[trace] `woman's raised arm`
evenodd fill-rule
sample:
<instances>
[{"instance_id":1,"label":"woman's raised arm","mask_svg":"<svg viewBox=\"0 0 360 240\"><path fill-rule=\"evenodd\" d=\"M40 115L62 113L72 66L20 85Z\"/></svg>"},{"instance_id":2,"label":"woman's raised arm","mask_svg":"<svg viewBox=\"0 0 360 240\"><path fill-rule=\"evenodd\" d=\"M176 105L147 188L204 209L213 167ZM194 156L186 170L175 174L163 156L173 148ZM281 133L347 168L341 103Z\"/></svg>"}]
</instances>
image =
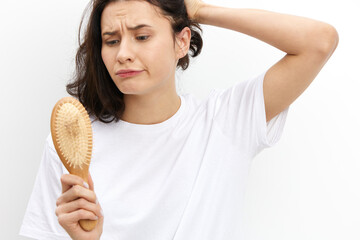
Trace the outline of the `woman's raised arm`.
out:
<instances>
[{"instance_id":1,"label":"woman's raised arm","mask_svg":"<svg viewBox=\"0 0 360 240\"><path fill-rule=\"evenodd\" d=\"M254 37L275 47L287 53L282 59L271 67L267 72L264 79L264 97L267 122L288 107L295 99L301 95L314 79L337 47L339 37L335 28L327 23L303 17L255 9L236 9L210 5L201 1L185 0L186 5L189 16L202 24L210 25L230 29ZM194 6L192 11L189 6Z\"/></svg>"}]
</instances>

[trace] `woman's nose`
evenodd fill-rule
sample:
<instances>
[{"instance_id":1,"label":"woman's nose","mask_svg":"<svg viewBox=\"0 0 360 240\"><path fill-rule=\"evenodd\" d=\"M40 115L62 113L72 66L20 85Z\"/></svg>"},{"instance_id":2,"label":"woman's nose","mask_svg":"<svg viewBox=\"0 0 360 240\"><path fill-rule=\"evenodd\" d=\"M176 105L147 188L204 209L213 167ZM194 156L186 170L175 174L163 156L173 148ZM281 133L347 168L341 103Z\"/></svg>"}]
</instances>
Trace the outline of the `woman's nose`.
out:
<instances>
[{"instance_id":1,"label":"woman's nose","mask_svg":"<svg viewBox=\"0 0 360 240\"><path fill-rule=\"evenodd\" d=\"M127 61L133 61L134 59L134 54L132 49L131 42L128 40L123 39L120 44L119 46L117 55L116 60L120 62L121 63L123 63Z\"/></svg>"}]
</instances>

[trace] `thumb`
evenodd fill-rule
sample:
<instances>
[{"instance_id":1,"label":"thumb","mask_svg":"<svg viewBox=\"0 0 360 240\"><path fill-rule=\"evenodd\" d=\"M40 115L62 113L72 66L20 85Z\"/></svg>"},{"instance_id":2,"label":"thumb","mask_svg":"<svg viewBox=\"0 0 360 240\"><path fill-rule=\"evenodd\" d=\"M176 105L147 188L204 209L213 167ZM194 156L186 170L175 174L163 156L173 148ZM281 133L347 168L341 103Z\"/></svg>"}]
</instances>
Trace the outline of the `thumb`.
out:
<instances>
[{"instance_id":1,"label":"thumb","mask_svg":"<svg viewBox=\"0 0 360 240\"><path fill-rule=\"evenodd\" d=\"M94 184L90 173L89 171L88 177L88 181L90 190L94 191Z\"/></svg>"}]
</instances>

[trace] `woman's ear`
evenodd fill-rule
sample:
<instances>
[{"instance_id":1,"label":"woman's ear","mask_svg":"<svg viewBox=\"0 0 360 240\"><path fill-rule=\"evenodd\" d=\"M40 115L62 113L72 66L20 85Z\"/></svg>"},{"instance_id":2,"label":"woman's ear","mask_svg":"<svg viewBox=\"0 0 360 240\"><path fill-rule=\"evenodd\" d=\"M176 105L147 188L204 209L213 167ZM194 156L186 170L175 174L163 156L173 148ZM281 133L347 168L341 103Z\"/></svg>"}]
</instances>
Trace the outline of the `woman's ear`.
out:
<instances>
[{"instance_id":1,"label":"woman's ear","mask_svg":"<svg viewBox=\"0 0 360 240\"><path fill-rule=\"evenodd\" d=\"M191 35L191 31L189 27L185 27L181 32L176 34L175 38L176 44L175 48L176 52L176 56L179 60L180 59L185 56L188 52L190 45Z\"/></svg>"}]
</instances>

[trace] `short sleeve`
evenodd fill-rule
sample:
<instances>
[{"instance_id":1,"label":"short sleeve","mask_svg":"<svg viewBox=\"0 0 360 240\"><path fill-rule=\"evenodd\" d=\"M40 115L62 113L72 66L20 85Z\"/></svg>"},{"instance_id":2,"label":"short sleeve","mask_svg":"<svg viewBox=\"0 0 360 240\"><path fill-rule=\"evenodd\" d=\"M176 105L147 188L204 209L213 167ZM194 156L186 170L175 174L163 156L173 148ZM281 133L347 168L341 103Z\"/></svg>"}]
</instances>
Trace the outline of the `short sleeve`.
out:
<instances>
[{"instance_id":1,"label":"short sleeve","mask_svg":"<svg viewBox=\"0 0 360 240\"><path fill-rule=\"evenodd\" d=\"M280 139L285 123L289 107L280 113L268 122L266 122L266 117L263 90L263 82L266 71L259 75L237 83L233 86L224 90L215 90L211 93L214 103L214 121L224 134L229 137L234 145L244 148L250 151L255 155L263 149L265 148L274 146Z\"/></svg>"},{"instance_id":2,"label":"short sleeve","mask_svg":"<svg viewBox=\"0 0 360 240\"><path fill-rule=\"evenodd\" d=\"M57 199L61 194L61 186L60 177L66 170L63 166L55 150L52 142L51 135L49 135L46 141L39 169L35 181L32 193L30 197L20 230L19 235L41 240L45 239L62 240L67 240L71 239L63 228L59 225L55 212Z\"/></svg>"}]
</instances>

